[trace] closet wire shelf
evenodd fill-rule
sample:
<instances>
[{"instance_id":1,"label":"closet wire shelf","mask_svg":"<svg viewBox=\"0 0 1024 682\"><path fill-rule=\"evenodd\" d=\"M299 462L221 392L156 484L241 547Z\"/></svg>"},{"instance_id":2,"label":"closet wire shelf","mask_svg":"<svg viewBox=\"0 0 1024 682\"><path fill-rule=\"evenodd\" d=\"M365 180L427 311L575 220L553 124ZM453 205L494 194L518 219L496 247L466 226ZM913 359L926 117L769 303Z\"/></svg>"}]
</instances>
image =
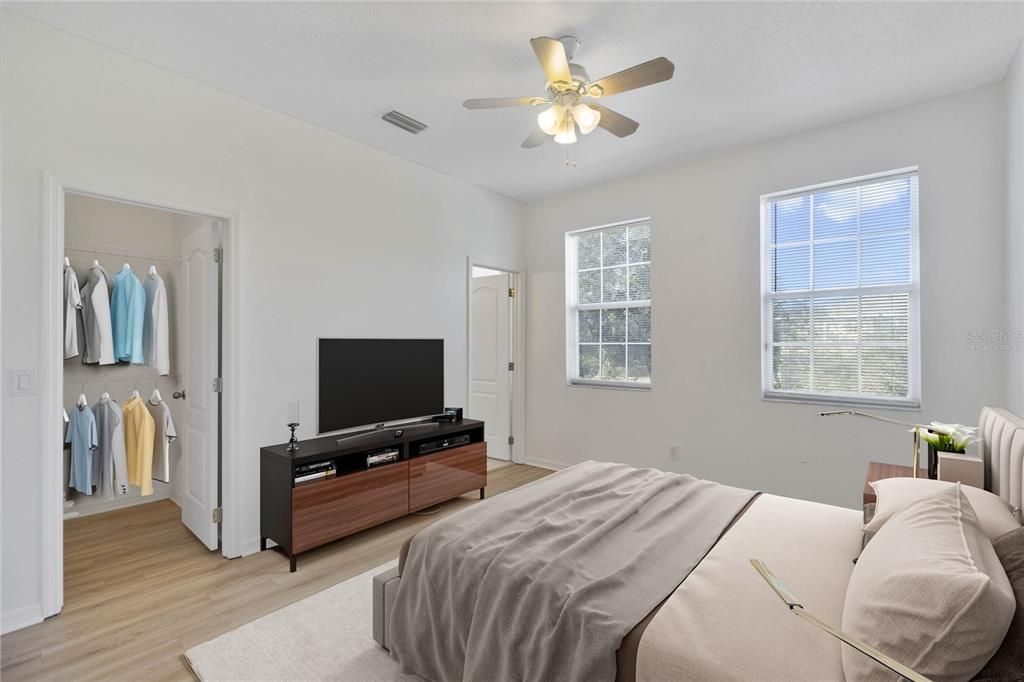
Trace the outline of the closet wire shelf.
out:
<instances>
[{"instance_id":1,"label":"closet wire shelf","mask_svg":"<svg viewBox=\"0 0 1024 682\"><path fill-rule=\"evenodd\" d=\"M103 256L124 258L150 262L159 262L177 264L181 262L181 257L171 257L162 255L146 254L104 245L79 242L64 244L65 251L71 251L86 254L92 254L98 257Z\"/></svg>"},{"instance_id":2,"label":"closet wire shelf","mask_svg":"<svg viewBox=\"0 0 1024 682\"><path fill-rule=\"evenodd\" d=\"M64 383L65 387L71 387L83 385L130 385L137 384L140 386L145 387L158 381L167 381L178 383L179 379L179 375L162 375L158 376L149 374L145 375L140 374L138 375L116 377L98 377L81 380L77 379L65 379Z\"/></svg>"}]
</instances>

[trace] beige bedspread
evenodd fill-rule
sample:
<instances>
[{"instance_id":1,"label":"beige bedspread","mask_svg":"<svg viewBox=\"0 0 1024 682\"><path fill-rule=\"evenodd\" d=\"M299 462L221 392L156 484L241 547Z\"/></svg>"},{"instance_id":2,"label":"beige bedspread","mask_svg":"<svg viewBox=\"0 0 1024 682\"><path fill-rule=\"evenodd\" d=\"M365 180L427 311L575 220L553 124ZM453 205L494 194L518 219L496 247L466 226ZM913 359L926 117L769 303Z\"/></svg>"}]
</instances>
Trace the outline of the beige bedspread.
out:
<instances>
[{"instance_id":1,"label":"beige bedspread","mask_svg":"<svg viewBox=\"0 0 1024 682\"><path fill-rule=\"evenodd\" d=\"M615 653L625 635L679 585L756 493L682 475L609 463L585 462L440 520L417 535L410 546L392 611L390 634L392 653L407 670L430 680L615 680Z\"/></svg>"},{"instance_id":2,"label":"beige bedspread","mask_svg":"<svg viewBox=\"0 0 1024 682\"><path fill-rule=\"evenodd\" d=\"M663 604L645 630L639 646L636 671L638 680L744 680L777 681L804 680L819 682L844 680L839 642L790 612L749 564L749 558L761 558L795 596L800 599L809 612L834 625L840 625L845 592L861 545L861 511L764 494L758 497L686 579Z\"/></svg>"}]
</instances>

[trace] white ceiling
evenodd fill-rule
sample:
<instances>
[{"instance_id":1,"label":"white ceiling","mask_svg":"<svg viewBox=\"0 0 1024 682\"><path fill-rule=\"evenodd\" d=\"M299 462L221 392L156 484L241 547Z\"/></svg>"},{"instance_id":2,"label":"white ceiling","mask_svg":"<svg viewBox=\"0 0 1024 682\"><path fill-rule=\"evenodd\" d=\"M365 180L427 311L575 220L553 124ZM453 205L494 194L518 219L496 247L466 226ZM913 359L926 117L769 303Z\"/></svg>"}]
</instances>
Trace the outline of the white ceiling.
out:
<instances>
[{"instance_id":1,"label":"white ceiling","mask_svg":"<svg viewBox=\"0 0 1024 682\"><path fill-rule=\"evenodd\" d=\"M290 3L163 3L7 2L5 7L415 162L524 201L705 154L712 150L777 137L905 105L1001 80L1021 36L1023 3L604 3L414 2ZM638 133L621 140L599 129L573 147L577 166L564 166L565 148L549 142L537 150L518 146L534 124L537 109L464 110L460 102L469 97L541 95L544 78L528 43L532 36L574 34L583 42L576 58L594 79L661 55L676 63L674 80L606 99L602 103L640 121ZM417 137L380 121L380 114L393 108L431 125Z\"/></svg>"}]
</instances>

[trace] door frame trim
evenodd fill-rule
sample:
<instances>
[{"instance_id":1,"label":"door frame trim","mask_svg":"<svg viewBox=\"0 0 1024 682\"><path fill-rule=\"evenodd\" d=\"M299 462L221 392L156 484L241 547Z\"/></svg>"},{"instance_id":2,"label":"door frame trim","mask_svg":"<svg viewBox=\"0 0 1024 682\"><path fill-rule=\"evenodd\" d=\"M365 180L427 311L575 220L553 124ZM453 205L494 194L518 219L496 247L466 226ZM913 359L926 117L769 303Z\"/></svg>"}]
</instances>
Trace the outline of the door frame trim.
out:
<instances>
[{"instance_id":1,"label":"door frame trim","mask_svg":"<svg viewBox=\"0 0 1024 682\"><path fill-rule=\"evenodd\" d=\"M526 434L525 383L526 366L525 301L525 271L510 264L496 264L490 260L469 255L467 259L466 276L466 377L465 410L469 408L469 399L472 388L471 356L472 352L471 339L472 308L471 301L474 266L486 268L506 273L510 276L510 286L516 290L516 294L511 303L511 340L512 346L510 354L515 365L509 385L511 394L511 418L510 430L514 441L510 448L510 461L519 465L527 462Z\"/></svg>"},{"instance_id":2,"label":"door frame trim","mask_svg":"<svg viewBox=\"0 0 1024 682\"><path fill-rule=\"evenodd\" d=\"M41 363L40 394L41 424L62 422L63 398L63 309L62 276L65 239L65 194L73 193L168 211L198 215L222 222L223 273L225 288L223 292L221 342L223 357L221 372L225 385L232 389L222 394L221 455L222 473L220 483L224 520L221 527L221 554L228 558L242 555L242 501L237 474L242 471L240 402L243 394L241 370L242 241L240 237L240 214L236 211L201 206L107 179L82 175L42 171L43 194L43 265L40 269L44 308L42 319L43 359ZM63 531L64 513L62 487L63 467L58 457L41 457L42 565L42 588L41 601L43 618L59 613L63 606ZM60 452L64 449L58 429L43 429L42 452Z\"/></svg>"}]
</instances>

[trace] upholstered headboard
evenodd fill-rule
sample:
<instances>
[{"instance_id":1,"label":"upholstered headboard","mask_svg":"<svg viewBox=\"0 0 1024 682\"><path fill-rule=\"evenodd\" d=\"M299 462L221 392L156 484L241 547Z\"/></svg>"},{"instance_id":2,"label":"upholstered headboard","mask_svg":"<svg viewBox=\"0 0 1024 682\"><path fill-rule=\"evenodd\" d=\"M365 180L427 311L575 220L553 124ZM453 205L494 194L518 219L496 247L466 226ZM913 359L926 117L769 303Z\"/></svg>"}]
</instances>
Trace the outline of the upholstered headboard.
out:
<instances>
[{"instance_id":1,"label":"upholstered headboard","mask_svg":"<svg viewBox=\"0 0 1024 682\"><path fill-rule=\"evenodd\" d=\"M1002 498L1019 510L1024 504L1024 442L1024 419L1002 408L984 407L979 418L979 432L985 465L985 487Z\"/></svg>"}]
</instances>

